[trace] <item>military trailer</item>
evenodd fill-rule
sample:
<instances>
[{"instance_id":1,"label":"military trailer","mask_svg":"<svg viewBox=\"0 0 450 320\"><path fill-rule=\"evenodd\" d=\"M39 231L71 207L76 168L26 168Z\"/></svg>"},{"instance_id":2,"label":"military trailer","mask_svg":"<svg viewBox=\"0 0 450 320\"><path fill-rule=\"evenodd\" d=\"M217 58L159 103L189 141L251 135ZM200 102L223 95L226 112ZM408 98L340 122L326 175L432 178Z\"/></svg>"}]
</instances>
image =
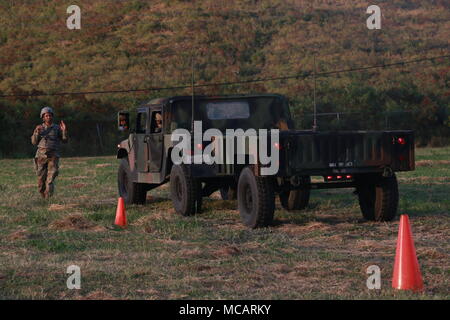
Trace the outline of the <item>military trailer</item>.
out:
<instances>
[{"instance_id":1,"label":"military trailer","mask_svg":"<svg viewBox=\"0 0 450 320\"><path fill-rule=\"evenodd\" d=\"M177 213L188 216L201 212L202 199L219 190L223 199L237 199L237 206L244 224L251 228L270 226L274 217L275 197L278 196L282 207L287 210L301 210L307 208L311 189L338 188L354 188L358 198L362 214L365 219L375 221L390 221L396 216L399 198L396 172L414 170L414 136L412 131L340 131L326 132L295 129L286 97L275 94L255 95L207 96L177 96L152 100L138 107L134 127L129 133L129 137L118 145L117 157L120 161L118 176L119 195L129 204L145 204L147 191L170 182L170 195ZM189 149L184 159L191 159L190 163L173 163L171 154L177 148L172 135L179 131L191 136L194 132L194 121L201 121L203 133L213 128L223 135L199 141L190 140ZM226 140L230 129L248 132L256 128L256 135L249 134L244 137L244 152L239 162L234 151L225 148L226 142L220 143L220 139ZM268 155L278 153L276 173L261 174L269 165L263 162L256 150L261 147L259 143L263 137L260 129L267 129ZM194 157L207 148L212 149L225 155L222 163L208 163L195 161ZM130 128L130 113L119 111L118 120L121 131ZM278 129L277 140L273 133Z\"/></svg>"}]
</instances>

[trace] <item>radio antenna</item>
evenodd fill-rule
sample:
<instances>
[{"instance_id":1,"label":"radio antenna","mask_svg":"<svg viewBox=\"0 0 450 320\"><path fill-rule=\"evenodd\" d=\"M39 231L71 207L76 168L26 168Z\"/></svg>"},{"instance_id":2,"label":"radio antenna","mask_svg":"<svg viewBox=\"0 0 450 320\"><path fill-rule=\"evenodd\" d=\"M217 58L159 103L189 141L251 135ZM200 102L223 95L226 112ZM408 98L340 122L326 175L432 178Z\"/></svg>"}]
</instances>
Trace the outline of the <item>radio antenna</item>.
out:
<instances>
[{"instance_id":1,"label":"radio antenna","mask_svg":"<svg viewBox=\"0 0 450 320\"><path fill-rule=\"evenodd\" d=\"M192 97L191 116L191 131L193 134L194 130L194 96L195 92L194 87L195 80L194 75L194 58L192 55L191 66L192 68L191 73L191 77Z\"/></svg>"},{"instance_id":2,"label":"radio antenna","mask_svg":"<svg viewBox=\"0 0 450 320\"><path fill-rule=\"evenodd\" d=\"M313 76L314 82L314 115L313 124L313 128L312 128L314 132L317 131L318 128L317 123L317 115L316 98L316 58L314 53L314 72Z\"/></svg>"}]
</instances>

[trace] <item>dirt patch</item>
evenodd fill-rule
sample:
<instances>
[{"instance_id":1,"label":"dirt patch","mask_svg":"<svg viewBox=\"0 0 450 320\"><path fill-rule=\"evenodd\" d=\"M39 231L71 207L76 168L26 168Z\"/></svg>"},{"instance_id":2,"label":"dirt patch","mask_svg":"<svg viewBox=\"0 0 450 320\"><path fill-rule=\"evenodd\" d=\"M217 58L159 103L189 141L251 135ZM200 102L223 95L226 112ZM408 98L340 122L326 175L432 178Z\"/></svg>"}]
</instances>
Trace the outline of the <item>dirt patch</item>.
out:
<instances>
[{"instance_id":1,"label":"dirt patch","mask_svg":"<svg viewBox=\"0 0 450 320\"><path fill-rule=\"evenodd\" d=\"M8 235L7 238L7 239L12 241L16 240L20 240L27 239L29 238L30 234L27 229L22 229L15 231Z\"/></svg>"},{"instance_id":2,"label":"dirt patch","mask_svg":"<svg viewBox=\"0 0 450 320\"><path fill-rule=\"evenodd\" d=\"M48 210L51 211L61 211L75 208L78 205L74 204L67 204L63 205L59 204L51 204Z\"/></svg>"},{"instance_id":3,"label":"dirt patch","mask_svg":"<svg viewBox=\"0 0 450 320\"><path fill-rule=\"evenodd\" d=\"M104 227L95 224L89 221L80 214L74 214L66 217L62 219L52 222L49 226L50 229L57 230L74 230L93 231L98 232L106 230Z\"/></svg>"},{"instance_id":4,"label":"dirt patch","mask_svg":"<svg viewBox=\"0 0 450 320\"><path fill-rule=\"evenodd\" d=\"M431 167L439 165L450 165L450 160L421 160L415 162L416 167Z\"/></svg>"},{"instance_id":5,"label":"dirt patch","mask_svg":"<svg viewBox=\"0 0 450 320\"><path fill-rule=\"evenodd\" d=\"M393 241L389 240L390 241L382 240L356 240L355 244L355 248L360 249L373 251L374 250L389 249L393 249Z\"/></svg>"},{"instance_id":6,"label":"dirt patch","mask_svg":"<svg viewBox=\"0 0 450 320\"><path fill-rule=\"evenodd\" d=\"M218 258L226 256L235 256L241 254L241 250L235 246L230 246L217 250L213 251L213 257L214 255L217 259Z\"/></svg>"}]
</instances>

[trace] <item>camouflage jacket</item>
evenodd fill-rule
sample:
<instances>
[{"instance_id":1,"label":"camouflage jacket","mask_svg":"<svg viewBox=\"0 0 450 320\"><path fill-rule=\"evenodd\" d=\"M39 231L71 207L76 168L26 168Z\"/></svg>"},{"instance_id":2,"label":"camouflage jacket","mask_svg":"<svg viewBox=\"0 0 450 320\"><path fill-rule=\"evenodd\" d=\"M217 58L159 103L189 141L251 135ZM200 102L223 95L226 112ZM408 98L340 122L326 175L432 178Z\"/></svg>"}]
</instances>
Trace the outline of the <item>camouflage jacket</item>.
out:
<instances>
[{"instance_id":1,"label":"camouflage jacket","mask_svg":"<svg viewBox=\"0 0 450 320\"><path fill-rule=\"evenodd\" d=\"M33 145L37 145L38 149L35 156L36 158L41 157L50 157L54 156L56 157L60 157L60 149L61 143L67 143L68 139L67 132L62 131L59 125L53 124L51 126L47 126L44 124L40 125L43 129L40 135L36 129L31 137L31 141Z\"/></svg>"}]
</instances>

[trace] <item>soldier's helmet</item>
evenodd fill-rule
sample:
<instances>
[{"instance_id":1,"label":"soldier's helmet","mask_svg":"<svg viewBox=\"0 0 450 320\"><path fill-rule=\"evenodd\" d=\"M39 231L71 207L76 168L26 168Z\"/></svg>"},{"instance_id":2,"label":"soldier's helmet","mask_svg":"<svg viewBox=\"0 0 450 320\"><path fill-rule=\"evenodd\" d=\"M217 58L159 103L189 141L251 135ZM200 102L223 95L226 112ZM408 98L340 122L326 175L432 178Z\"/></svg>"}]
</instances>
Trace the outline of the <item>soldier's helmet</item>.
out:
<instances>
[{"instance_id":1,"label":"soldier's helmet","mask_svg":"<svg viewBox=\"0 0 450 320\"><path fill-rule=\"evenodd\" d=\"M40 114L40 118L42 118L43 117L45 113L52 113L50 114L54 115L53 109L51 107L45 106L47 107L42 108Z\"/></svg>"}]
</instances>

